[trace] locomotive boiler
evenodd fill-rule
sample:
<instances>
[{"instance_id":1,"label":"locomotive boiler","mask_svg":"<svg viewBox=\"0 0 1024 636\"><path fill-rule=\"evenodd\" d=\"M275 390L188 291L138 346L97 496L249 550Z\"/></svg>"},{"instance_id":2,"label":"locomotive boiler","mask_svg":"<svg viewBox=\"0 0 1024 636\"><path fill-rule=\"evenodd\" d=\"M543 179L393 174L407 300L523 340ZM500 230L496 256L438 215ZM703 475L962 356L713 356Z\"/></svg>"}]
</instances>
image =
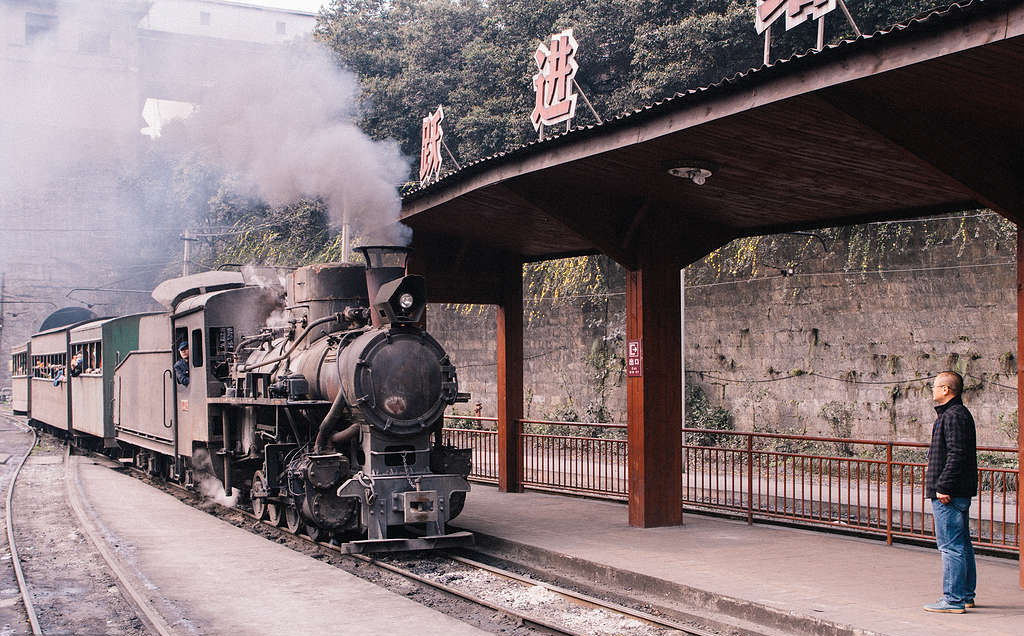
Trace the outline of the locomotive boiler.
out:
<instances>
[{"instance_id":1,"label":"locomotive boiler","mask_svg":"<svg viewBox=\"0 0 1024 636\"><path fill-rule=\"evenodd\" d=\"M286 278L285 302L266 327L241 339L230 356L224 399L242 419L238 448L226 443L231 462L223 462L225 484L231 487L231 469L257 468L242 475L256 515L279 516L295 531L301 526L314 538L329 535L341 538L351 551L402 549L463 543L466 533L446 534L445 524L460 513L469 489L470 451L443 444L441 430L445 407L469 397L459 393L455 367L439 343L424 328L426 297L423 277L405 275L406 248L362 247L366 267L345 263L323 264L297 269ZM418 528L423 537L393 537L395 529ZM279 404L272 412L263 407L269 401Z\"/></svg>"}]
</instances>

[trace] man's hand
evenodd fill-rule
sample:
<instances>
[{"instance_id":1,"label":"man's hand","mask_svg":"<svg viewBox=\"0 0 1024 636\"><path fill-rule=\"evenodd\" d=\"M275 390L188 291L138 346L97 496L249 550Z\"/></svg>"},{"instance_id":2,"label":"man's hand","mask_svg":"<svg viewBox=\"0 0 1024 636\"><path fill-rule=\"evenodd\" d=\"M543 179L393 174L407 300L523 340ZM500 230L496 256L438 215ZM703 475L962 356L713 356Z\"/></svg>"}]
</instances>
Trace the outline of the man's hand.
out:
<instances>
[{"instance_id":1,"label":"man's hand","mask_svg":"<svg viewBox=\"0 0 1024 636\"><path fill-rule=\"evenodd\" d=\"M951 496L947 494L944 494L936 492L936 497L942 504L947 505L951 502Z\"/></svg>"}]
</instances>

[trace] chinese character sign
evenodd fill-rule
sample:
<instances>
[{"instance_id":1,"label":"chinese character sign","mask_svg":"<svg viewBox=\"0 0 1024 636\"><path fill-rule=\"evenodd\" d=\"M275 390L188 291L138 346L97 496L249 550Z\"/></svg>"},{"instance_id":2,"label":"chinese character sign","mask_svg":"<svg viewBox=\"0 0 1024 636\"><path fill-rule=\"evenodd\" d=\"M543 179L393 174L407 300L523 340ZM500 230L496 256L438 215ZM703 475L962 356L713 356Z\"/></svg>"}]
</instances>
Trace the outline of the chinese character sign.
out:
<instances>
[{"instance_id":1,"label":"chinese character sign","mask_svg":"<svg viewBox=\"0 0 1024 636\"><path fill-rule=\"evenodd\" d=\"M757 33L762 33L767 29L785 13L786 19L786 31L810 19L817 20L837 7L837 0L757 0L755 15L755 25Z\"/></svg>"},{"instance_id":2,"label":"chinese character sign","mask_svg":"<svg viewBox=\"0 0 1024 636\"><path fill-rule=\"evenodd\" d=\"M627 377L642 377L642 349L640 340L627 340L627 347L626 365L627 373Z\"/></svg>"},{"instance_id":3,"label":"chinese character sign","mask_svg":"<svg viewBox=\"0 0 1024 636\"><path fill-rule=\"evenodd\" d=\"M572 29L567 29L550 37L550 49L543 44L539 45L534 55L539 72L533 76L533 84L536 94L536 105L530 116L534 127L538 131L542 125L549 126L572 119L575 113L577 97L572 85L578 66L574 58L578 44L574 37Z\"/></svg>"},{"instance_id":4,"label":"chinese character sign","mask_svg":"<svg viewBox=\"0 0 1024 636\"><path fill-rule=\"evenodd\" d=\"M443 134L441 123L444 118L443 107L439 105L436 112L422 119L421 160L419 178L421 182L432 176L435 180L439 177L442 161L441 149Z\"/></svg>"}]
</instances>

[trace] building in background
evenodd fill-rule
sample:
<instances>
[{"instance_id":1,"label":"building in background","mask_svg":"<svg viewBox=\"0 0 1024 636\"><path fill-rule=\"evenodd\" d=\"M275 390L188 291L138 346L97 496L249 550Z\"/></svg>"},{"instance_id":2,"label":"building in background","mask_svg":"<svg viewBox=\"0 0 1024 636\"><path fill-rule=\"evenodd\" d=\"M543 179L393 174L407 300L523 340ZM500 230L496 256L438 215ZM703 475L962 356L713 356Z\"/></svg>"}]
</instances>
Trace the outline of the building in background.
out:
<instances>
[{"instance_id":1,"label":"building in background","mask_svg":"<svg viewBox=\"0 0 1024 636\"><path fill-rule=\"evenodd\" d=\"M167 265L169 254L180 253L179 231L172 219L151 217L150 204L127 178L143 157L148 139L140 131L155 137L168 120L189 114L208 78L206 59L278 45L309 36L315 26L316 14L219 0L0 0L0 148L0 271L5 277L0 319L0 388L9 384L9 347L25 340L51 311L70 305L88 305L96 314L109 315L153 308L148 295L141 293L69 293L75 287L149 289Z\"/></svg>"}]
</instances>

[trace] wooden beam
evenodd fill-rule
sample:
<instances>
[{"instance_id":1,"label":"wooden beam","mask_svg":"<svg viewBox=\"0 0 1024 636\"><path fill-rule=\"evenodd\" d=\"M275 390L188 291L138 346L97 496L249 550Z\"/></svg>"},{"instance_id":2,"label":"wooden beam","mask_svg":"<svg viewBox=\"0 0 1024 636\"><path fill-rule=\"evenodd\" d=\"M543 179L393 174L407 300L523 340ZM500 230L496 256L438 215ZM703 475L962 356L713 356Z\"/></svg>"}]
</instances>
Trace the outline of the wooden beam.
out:
<instances>
[{"instance_id":1,"label":"wooden beam","mask_svg":"<svg viewBox=\"0 0 1024 636\"><path fill-rule=\"evenodd\" d=\"M627 378L629 492L629 523L634 526L647 527L678 525L682 523L682 451L681 447L682 401L681 324L680 307L680 268L674 259L663 258L627 272L627 340L640 340L642 353L642 375Z\"/></svg>"},{"instance_id":2,"label":"wooden beam","mask_svg":"<svg viewBox=\"0 0 1024 636\"><path fill-rule=\"evenodd\" d=\"M564 188L552 189L551 184L553 176L546 173L541 179L531 175L497 185L508 198L542 213L620 264L628 268L636 266L634 253L621 243L625 229L617 221L620 217L631 219L643 206L641 202L631 201L619 201L583 184L574 188L568 185Z\"/></svg>"},{"instance_id":3,"label":"wooden beam","mask_svg":"<svg viewBox=\"0 0 1024 636\"><path fill-rule=\"evenodd\" d=\"M407 271L412 274L425 276L429 302L436 303L479 304L499 304L501 300L502 262L507 256L475 248L459 237L416 232L411 246L413 250L410 256Z\"/></svg>"},{"instance_id":4,"label":"wooden beam","mask_svg":"<svg viewBox=\"0 0 1024 636\"><path fill-rule=\"evenodd\" d=\"M520 434L524 408L523 369L523 296L522 261L510 258L506 263L501 288L501 300L497 309L497 407L499 490L505 492L520 492L522 488L522 447Z\"/></svg>"},{"instance_id":5,"label":"wooden beam","mask_svg":"<svg viewBox=\"0 0 1024 636\"><path fill-rule=\"evenodd\" d=\"M1024 589L1024 539L1021 539L1021 528L1024 528L1024 503L1021 496L1024 492L1024 407L1024 362L1024 297L1024 231L1021 231L1021 224L1018 222L1017 233L1017 338L1018 352L1017 356L1018 376L1017 381L1018 399L1018 434L1017 438L1018 448L1018 472L1017 479L1018 489L1017 498L1018 520L1017 531L1019 550L1018 556L1019 566L1019 586Z\"/></svg>"},{"instance_id":6,"label":"wooden beam","mask_svg":"<svg viewBox=\"0 0 1024 636\"><path fill-rule=\"evenodd\" d=\"M1018 176L1023 165L1020 145L1005 138L1011 131L999 130L984 130L980 125L972 125L971 114L953 110L947 113L937 108L925 112L925 106L916 101L901 103L869 89L871 84L860 87L851 84L821 92L822 99L837 110L857 120L871 132L879 135L935 169L973 194L981 204L998 211L1012 220L1019 221L1014 215L1024 208L1024 192Z\"/></svg>"}]
</instances>

